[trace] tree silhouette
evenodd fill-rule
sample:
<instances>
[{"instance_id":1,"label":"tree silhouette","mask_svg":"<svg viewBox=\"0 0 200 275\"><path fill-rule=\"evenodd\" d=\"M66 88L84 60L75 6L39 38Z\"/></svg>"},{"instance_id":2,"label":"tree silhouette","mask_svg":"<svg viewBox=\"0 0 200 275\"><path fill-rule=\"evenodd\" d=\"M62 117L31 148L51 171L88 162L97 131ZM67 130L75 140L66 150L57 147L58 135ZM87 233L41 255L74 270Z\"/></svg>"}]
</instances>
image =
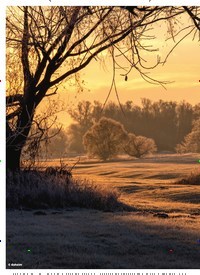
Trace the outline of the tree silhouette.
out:
<instances>
[{"instance_id":1,"label":"tree silhouette","mask_svg":"<svg viewBox=\"0 0 200 275\"><path fill-rule=\"evenodd\" d=\"M143 51L154 51L147 46L141 44L141 40L144 36L146 40L151 38L148 34L148 29L155 23L159 21L168 21L172 36L174 36L172 25L177 16L184 13L188 14L192 22L186 29L189 33L197 31L199 24L199 18L198 16L199 8L195 7L133 7L134 9L123 7L112 7L108 6L104 7L87 7L75 6L77 7L51 6L46 7L36 6L32 7L27 6L23 7L7 7L7 57L13 59L15 65L7 64L11 71L17 71L18 78L21 82L17 89L13 89L12 79L8 79L9 83L7 93L6 101L7 105L6 128L7 139L6 144L7 148L6 152L7 164L8 169L20 169L20 156L30 131L36 109L43 99L48 96L55 94L59 88L59 85L62 81L67 80L74 76L83 69L94 59L98 60L101 52L108 50L112 57L113 73L118 65L117 55L123 56L127 61L130 66L125 72L124 76L127 81L127 74L134 68L139 71L142 77L148 81L158 84L158 81L151 78L141 70L146 67L143 55ZM158 58L155 65L150 67L149 69L153 68L161 62ZM112 86L115 86L114 72Z\"/></svg>"}]
</instances>

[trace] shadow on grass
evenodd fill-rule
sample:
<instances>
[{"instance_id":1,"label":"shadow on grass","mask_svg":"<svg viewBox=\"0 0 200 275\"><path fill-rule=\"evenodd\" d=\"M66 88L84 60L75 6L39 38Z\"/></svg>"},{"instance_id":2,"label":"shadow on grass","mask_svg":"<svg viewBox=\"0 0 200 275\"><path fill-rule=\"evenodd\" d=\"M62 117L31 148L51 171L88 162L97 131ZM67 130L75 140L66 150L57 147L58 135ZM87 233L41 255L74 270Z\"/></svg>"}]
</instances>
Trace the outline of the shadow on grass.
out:
<instances>
[{"instance_id":1,"label":"shadow on grass","mask_svg":"<svg viewBox=\"0 0 200 275\"><path fill-rule=\"evenodd\" d=\"M171 226L165 221L159 221L155 218L143 217L135 217L133 213L104 213L92 210L77 209L69 213L64 211L62 215L47 215L42 217L34 216L30 213L17 211L13 212L9 211L7 215L7 255L7 264L11 261L23 264L22 268L70 269L95 268L101 269L118 268L127 268L131 269L140 268L146 269L151 268L179 269L200 268L199 255L200 251L200 247L197 242L197 234L182 231L176 226ZM27 247L31 249L31 253L27 253Z\"/></svg>"}]
</instances>

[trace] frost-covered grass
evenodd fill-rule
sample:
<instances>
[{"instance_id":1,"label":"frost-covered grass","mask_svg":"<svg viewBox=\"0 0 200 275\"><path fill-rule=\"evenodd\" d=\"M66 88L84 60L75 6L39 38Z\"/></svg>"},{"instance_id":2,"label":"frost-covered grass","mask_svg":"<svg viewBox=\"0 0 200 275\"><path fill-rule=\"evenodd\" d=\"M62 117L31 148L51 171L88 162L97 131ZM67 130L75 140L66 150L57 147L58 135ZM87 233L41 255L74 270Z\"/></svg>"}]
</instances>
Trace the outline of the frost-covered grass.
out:
<instances>
[{"instance_id":1,"label":"frost-covered grass","mask_svg":"<svg viewBox=\"0 0 200 275\"><path fill-rule=\"evenodd\" d=\"M191 185L200 185L200 171L196 171L194 172L190 172L192 173L187 176L177 181L177 183Z\"/></svg>"},{"instance_id":2,"label":"frost-covered grass","mask_svg":"<svg viewBox=\"0 0 200 275\"><path fill-rule=\"evenodd\" d=\"M69 207L61 209L43 209L43 215L35 215L37 210L20 210L7 209L7 264L11 262L22 263L22 268L128 268L132 269L137 268L191 269L200 268L200 237L199 233L200 223L200 185L187 183L177 184L178 179L185 178L193 171L199 171L200 165L197 161L199 155L171 155L152 156L142 160L130 159L121 159L111 162L100 162L96 160L82 159L73 170L73 175L78 184L89 185L92 180L97 187L103 190L117 189L120 194L120 201L135 208L134 212L119 211L107 212L91 209ZM158 213L165 213L166 218L162 218ZM76 160L71 159L72 166ZM70 164L69 160L65 161Z\"/></svg>"},{"instance_id":3,"label":"frost-covered grass","mask_svg":"<svg viewBox=\"0 0 200 275\"><path fill-rule=\"evenodd\" d=\"M113 189L95 185L89 181L83 180L76 180L66 175L60 174L50 175L40 171L29 171L13 172L7 171L6 188L6 194L7 208L61 208L70 206L74 206L97 209L107 211L123 210L126 206L119 202L119 192Z\"/></svg>"},{"instance_id":4,"label":"frost-covered grass","mask_svg":"<svg viewBox=\"0 0 200 275\"><path fill-rule=\"evenodd\" d=\"M173 213L172 212L192 213L199 209L200 201L200 185L190 184L191 181L185 184L178 184L176 183L182 179L187 179L191 173L191 172L200 174L200 165L197 161L199 158L199 154L186 154L182 155L178 154L157 154L141 159L123 159L108 163L101 163L94 160L89 161L85 160L79 163L74 170L74 176L82 179L86 178L90 180L94 180L98 185L109 187L113 187L119 190L121 194L120 198L123 202L132 206L139 210L158 212L160 211Z\"/></svg>"},{"instance_id":5,"label":"frost-covered grass","mask_svg":"<svg viewBox=\"0 0 200 275\"><path fill-rule=\"evenodd\" d=\"M199 237L200 219L198 216L188 217L181 217L165 219L160 219L150 214L144 215L131 212L119 212L111 213L88 209L71 208L66 211L64 210L55 212L51 210L45 210L46 215L40 216L34 215L34 211L29 211L9 210L7 214L7 264L12 263L21 263L23 268L53 269L88 268L100 269L103 268L160 268L169 269L200 268L200 263L199 259L200 251Z\"/></svg>"}]
</instances>

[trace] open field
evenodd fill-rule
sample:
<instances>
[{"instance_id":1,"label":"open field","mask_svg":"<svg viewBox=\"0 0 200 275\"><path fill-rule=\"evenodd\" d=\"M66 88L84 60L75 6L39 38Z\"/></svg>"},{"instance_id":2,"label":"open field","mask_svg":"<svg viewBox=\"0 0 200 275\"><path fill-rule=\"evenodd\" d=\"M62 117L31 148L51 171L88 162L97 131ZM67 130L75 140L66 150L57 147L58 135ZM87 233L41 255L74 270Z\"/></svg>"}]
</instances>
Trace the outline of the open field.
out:
<instances>
[{"instance_id":1,"label":"open field","mask_svg":"<svg viewBox=\"0 0 200 275\"><path fill-rule=\"evenodd\" d=\"M200 268L200 184L193 185L179 184L175 183L176 180L189 174L193 171L200 171L200 165L197 161L199 156L197 154L173 155L159 155L140 160L122 158L112 162L100 162L82 157L73 170L73 176L82 179L87 179L95 184L111 188L117 188L121 194L120 201L135 207L135 212L105 212L89 209L71 208L63 210L57 209L45 209L37 215L37 211L19 210L8 210L7 215L7 265L14 263L22 264L21 268L154 268ZM73 164L77 159L68 159L69 166ZM48 165L56 165L55 162Z\"/></svg>"}]
</instances>

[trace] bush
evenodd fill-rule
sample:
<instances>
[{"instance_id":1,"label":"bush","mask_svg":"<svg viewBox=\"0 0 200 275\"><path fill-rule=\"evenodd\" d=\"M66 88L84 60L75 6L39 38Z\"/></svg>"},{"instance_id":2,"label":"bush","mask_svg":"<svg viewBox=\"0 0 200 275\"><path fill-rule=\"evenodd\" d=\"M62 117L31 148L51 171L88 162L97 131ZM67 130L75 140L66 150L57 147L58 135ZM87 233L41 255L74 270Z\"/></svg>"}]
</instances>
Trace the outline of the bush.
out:
<instances>
[{"instance_id":1,"label":"bush","mask_svg":"<svg viewBox=\"0 0 200 275\"><path fill-rule=\"evenodd\" d=\"M195 153L199 153L200 151L200 119L199 119L194 122L192 130L189 134L185 136L184 141L180 144L177 145L175 149L177 153L186 153L190 152Z\"/></svg>"},{"instance_id":2,"label":"bush","mask_svg":"<svg viewBox=\"0 0 200 275\"><path fill-rule=\"evenodd\" d=\"M50 175L44 172L34 171L27 171L15 172L7 171L6 196L7 208L19 208L23 207L36 209L41 208L62 208L72 206L91 208L107 211L122 210L126 207L118 200L119 194L114 190L106 190L85 181L79 181L72 179L65 175Z\"/></svg>"},{"instance_id":3,"label":"bush","mask_svg":"<svg viewBox=\"0 0 200 275\"><path fill-rule=\"evenodd\" d=\"M129 134L128 135L128 141L124 147L124 150L128 155L133 156L139 158L151 153L153 153L157 151L156 145L153 139L141 136L135 136L135 135L131 133Z\"/></svg>"},{"instance_id":4,"label":"bush","mask_svg":"<svg viewBox=\"0 0 200 275\"><path fill-rule=\"evenodd\" d=\"M200 173L196 172L191 173L189 176L188 176L185 178L178 180L177 183L180 184L195 185L200 185Z\"/></svg>"},{"instance_id":5,"label":"bush","mask_svg":"<svg viewBox=\"0 0 200 275\"><path fill-rule=\"evenodd\" d=\"M115 120L104 117L102 117L99 121L92 126L86 133L83 138L83 143L86 150L89 154L91 156L95 156L104 161L113 157L117 155L122 149L123 142L127 139L127 133L124 129L123 125Z\"/></svg>"}]
</instances>

